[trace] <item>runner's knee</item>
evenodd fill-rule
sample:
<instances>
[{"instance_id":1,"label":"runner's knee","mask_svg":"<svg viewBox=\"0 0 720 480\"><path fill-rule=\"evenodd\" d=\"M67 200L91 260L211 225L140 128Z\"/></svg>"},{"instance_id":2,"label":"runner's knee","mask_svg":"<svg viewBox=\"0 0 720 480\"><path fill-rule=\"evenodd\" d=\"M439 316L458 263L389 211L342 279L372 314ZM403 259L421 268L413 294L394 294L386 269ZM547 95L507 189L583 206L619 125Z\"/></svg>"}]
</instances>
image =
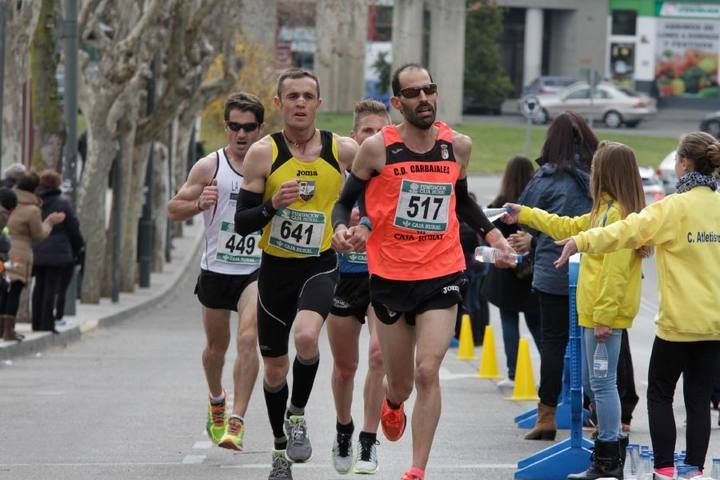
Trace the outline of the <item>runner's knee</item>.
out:
<instances>
[{"instance_id":1,"label":"runner's knee","mask_svg":"<svg viewBox=\"0 0 720 480\"><path fill-rule=\"evenodd\" d=\"M375 345L370 348L369 357L369 366L370 370L375 371L382 371L384 367L382 352L379 345Z\"/></svg>"},{"instance_id":2,"label":"runner's knee","mask_svg":"<svg viewBox=\"0 0 720 480\"><path fill-rule=\"evenodd\" d=\"M418 387L430 387L438 383L439 379L439 366L436 362L428 361L420 361L416 367L415 372L415 382Z\"/></svg>"},{"instance_id":3,"label":"runner's knee","mask_svg":"<svg viewBox=\"0 0 720 480\"><path fill-rule=\"evenodd\" d=\"M358 366L358 360L354 359L340 358L342 359L335 359L333 373L336 378L342 381L351 381L354 379Z\"/></svg>"}]
</instances>

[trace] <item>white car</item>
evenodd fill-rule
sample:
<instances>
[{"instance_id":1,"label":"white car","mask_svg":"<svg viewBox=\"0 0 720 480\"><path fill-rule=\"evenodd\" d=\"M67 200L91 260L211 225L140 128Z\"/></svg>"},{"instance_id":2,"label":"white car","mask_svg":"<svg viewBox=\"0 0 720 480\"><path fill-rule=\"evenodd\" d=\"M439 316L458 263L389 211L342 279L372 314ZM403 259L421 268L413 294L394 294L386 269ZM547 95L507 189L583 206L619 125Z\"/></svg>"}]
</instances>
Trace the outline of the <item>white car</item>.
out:
<instances>
[{"instance_id":1,"label":"white car","mask_svg":"<svg viewBox=\"0 0 720 480\"><path fill-rule=\"evenodd\" d=\"M676 156L676 151L674 150L663 159L656 172L662 183L664 191L667 194L673 193L678 180L675 170Z\"/></svg>"},{"instance_id":2,"label":"white car","mask_svg":"<svg viewBox=\"0 0 720 480\"><path fill-rule=\"evenodd\" d=\"M664 198L665 194L662 183L651 167L639 167L639 171L641 178L645 195L646 205L648 205Z\"/></svg>"},{"instance_id":3,"label":"white car","mask_svg":"<svg viewBox=\"0 0 720 480\"><path fill-rule=\"evenodd\" d=\"M579 82L554 94L538 96L539 107L533 115L533 122L542 124L546 123L567 110L572 110L588 119L601 120L607 127L618 128L622 126L634 127L643 120L657 113L656 100L641 94L626 89L620 88L610 83L600 83L592 90L587 83Z\"/></svg>"}]
</instances>

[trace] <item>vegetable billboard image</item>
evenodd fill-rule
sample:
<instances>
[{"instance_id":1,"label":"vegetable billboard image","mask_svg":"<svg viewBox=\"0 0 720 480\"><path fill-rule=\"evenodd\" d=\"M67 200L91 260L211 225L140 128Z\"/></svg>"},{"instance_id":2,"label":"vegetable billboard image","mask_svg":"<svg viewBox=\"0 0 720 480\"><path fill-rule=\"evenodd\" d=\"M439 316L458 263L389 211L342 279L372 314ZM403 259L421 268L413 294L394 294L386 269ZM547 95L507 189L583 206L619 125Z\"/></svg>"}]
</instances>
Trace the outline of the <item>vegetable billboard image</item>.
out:
<instances>
[{"instance_id":1,"label":"vegetable billboard image","mask_svg":"<svg viewBox=\"0 0 720 480\"><path fill-rule=\"evenodd\" d=\"M718 88L718 52L720 44L720 28L717 21L688 19L660 19L658 23L656 51L655 79L660 96L678 96L715 97L720 96Z\"/></svg>"}]
</instances>

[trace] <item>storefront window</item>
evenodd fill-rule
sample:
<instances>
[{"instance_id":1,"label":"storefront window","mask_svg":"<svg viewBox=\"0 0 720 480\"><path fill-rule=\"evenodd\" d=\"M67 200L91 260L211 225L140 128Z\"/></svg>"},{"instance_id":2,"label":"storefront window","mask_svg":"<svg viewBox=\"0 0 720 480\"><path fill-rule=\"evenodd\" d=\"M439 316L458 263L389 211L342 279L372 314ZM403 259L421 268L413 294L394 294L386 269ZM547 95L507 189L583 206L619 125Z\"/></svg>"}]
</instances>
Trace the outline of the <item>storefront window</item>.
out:
<instances>
[{"instance_id":1,"label":"storefront window","mask_svg":"<svg viewBox=\"0 0 720 480\"><path fill-rule=\"evenodd\" d=\"M612 10L612 35L621 35L634 36L636 33L636 26L637 12L632 10Z\"/></svg>"}]
</instances>

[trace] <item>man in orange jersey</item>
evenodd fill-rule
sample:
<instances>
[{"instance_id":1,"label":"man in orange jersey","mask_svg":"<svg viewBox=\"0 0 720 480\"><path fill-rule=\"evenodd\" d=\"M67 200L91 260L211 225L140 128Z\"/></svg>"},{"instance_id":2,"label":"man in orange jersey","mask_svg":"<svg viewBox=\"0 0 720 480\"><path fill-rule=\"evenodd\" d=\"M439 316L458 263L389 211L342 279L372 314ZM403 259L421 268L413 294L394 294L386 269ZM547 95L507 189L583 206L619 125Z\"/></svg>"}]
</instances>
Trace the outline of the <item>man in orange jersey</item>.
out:
<instances>
[{"instance_id":1,"label":"man in orange jersey","mask_svg":"<svg viewBox=\"0 0 720 480\"><path fill-rule=\"evenodd\" d=\"M454 131L442 122L436 122L437 88L427 70L418 64L408 64L394 71L391 104L403 114L403 121L399 126L389 125L363 143L353 163L352 172L333 211L333 247L340 252L362 249L364 245L364 226L347 227L352 206L364 189L366 214L371 223L367 246L371 301L379 320L377 326L387 379L386 395L382 405L381 425L387 440L395 441L402 437L406 424L403 402L410 396L414 383L417 394L412 420L413 438L413 467L403 475L402 480L424 480L424 474L441 408L439 368L454 332L457 305L461 300L462 274L465 264L459 237L458 215L484 237L487 243L508 252L513 250L468 195L466 172L471 150L471 138Z\"/></svg>"}]
</instances>

